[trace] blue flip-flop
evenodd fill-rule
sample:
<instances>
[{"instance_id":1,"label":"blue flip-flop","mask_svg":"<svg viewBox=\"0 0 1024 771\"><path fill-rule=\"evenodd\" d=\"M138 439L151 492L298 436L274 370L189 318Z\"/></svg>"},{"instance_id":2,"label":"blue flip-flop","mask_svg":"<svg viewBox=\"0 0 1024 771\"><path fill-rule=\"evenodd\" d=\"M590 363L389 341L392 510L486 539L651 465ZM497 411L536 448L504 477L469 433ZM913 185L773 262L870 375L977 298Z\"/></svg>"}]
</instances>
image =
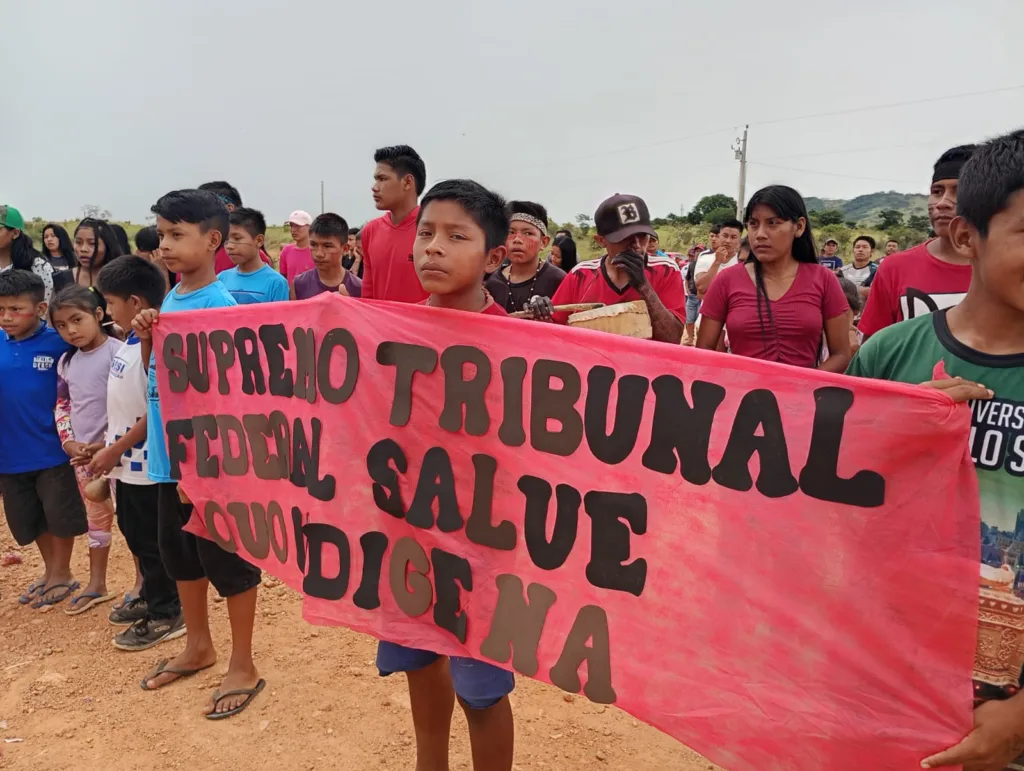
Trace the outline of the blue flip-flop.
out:
<instances>
[{"instance_id":1,"label":"blue flip-flop","mask_svg":"<svg viewBox=\"0 0 1024 771\"><path fill-rule=\"evenodd\" d=\"M41 597L57 589L65 589L55 597L47 599L40 599L30 605L33 609L37 609L58 604L66 599L75 591L80 587L79 581L74 580L69 583L64 583L52 585L48 589L44 589L39 592L39 596Z\"/></svg>"},{"instance_id":2,"label":"blue flip-flop","mask_svg":"<svg viewBox=\"0 0 1024 771\"><path fill-rule=\"evenodd\" d=\"M40 590L45 586L45 581L41 579L30 584L19 598L19 604L24 605L31 603Z\"/></svg>"},{"instance_id":3,"label":"blue flip-flop","mask_svg":"<svg viewBox=\"0 0 1024 771\"><path fill-rule=\"evenodd\" d=\"M71 599L70 607L65 609L64 613L71 616L83 613L103 603L111 601L117 596L113 593L102 594L98 592L85 592Z\"/></svg>"}]
</instances>

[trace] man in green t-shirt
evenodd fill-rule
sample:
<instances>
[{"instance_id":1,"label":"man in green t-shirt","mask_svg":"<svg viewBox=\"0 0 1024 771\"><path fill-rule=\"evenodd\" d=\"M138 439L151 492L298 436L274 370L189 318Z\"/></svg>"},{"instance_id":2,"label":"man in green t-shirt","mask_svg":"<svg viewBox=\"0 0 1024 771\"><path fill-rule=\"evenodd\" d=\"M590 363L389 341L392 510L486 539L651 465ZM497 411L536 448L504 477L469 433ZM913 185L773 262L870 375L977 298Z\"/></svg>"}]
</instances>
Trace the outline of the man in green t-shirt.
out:
<instances>
[{"instance_id":1,"label":"man in green t-shirt","mask_svg":"<svg viewBox=\"0 0 1024 771\"><path fill-rule=\"evenodd\" d=\"M969 402L972 410L970 452L977 468L981 507L981 600L1024 607L1024 335L1024 132L1016 132L984 144L964 166L959 182L957 215L950 225L950 238L958 253L974 265L970 289L959 306L887 327L868 340L848 367L850 375L910 383L922 383L945 390L955 401ZM921 762L925 769L963 765L965 771L1000 771L1005 768L1024 768L1024 694L1021 690L1021 667L1024 645L1008 628L981 628L974 674L975 728L962 742ZM1004 657L983 652L994 645ZM935 367L941 363L948 379Z\"/></svg>"}]
</instances>

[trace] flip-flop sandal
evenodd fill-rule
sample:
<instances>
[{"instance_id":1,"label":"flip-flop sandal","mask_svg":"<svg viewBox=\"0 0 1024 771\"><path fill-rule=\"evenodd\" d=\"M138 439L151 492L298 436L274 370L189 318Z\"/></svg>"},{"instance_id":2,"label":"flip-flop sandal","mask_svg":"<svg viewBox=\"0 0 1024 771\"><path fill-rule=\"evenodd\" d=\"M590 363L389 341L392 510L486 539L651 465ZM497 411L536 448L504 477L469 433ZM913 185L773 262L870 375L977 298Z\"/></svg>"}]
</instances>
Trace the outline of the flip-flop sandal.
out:
<instances>
[{"instance_id":1,"label":"flip-flop sandal","mask_svg":"<svg viewBox=\"0 0 1024 771\"><path fill-rule=\"evenodd\" d=\"M165 659L160 661L152 671L140 681L141 688L146 691L152 691L161 689L179 680L191 677L207 669L211 668L213 664L208 665L194 669L190 669L168 666L170 659ZM175 679L162 685L152 688L148 687L148 681L155 679L163 674L171 674L176 675Z\"/></svg>"},{"instance_id":2,"label":"flip-flop sandal","mask_svg":"<svg viewBox=\"0 0 1024 771\"><path fill-rule=\"evenodd\" d=\"M243 695L247 698L237 707L228 711L221 713L214 711L205 716L208 720L217 720L229 718L244 711L258 694L263 690L266 684L264 679L260 679L254 688L248 689L237 689L222 693L218 691L214 691L214 710L221 700L234 696Z\"/></svg>"},{"instance_id":3,"label":"flip-flop sandal","mask_svg":"<svg viewBox=\"0 0 1024 771\"><path fill-rule=\"evenodd\" d=\"M31 583L26 589L19 599L19 604L24 605L30 604L38 593L45 585L45 580L38 580Z\"/></svg>"},{"instance_id":4,"label":"flip-flop sandal","mask_svg":"<svg viewBox=\"0 0 1024 771\"><path fill-rule=\"evenodd\" d=\"M63 583L53 585L46 589L41 590L38 595L41 598L31 604L31 608L37 609L58 604L66 599L76 591L81 586L77 580L70 583ZM57 589L64 589L64 591L59 593L57 596L44 599L45 596Z\"/></svg>"},{"instance_id":5,"label":"flip-flop sandal","mask_svg":"<svg viewBox=\"0 0 1024 771\"><path fill-rule=\"evenodd\" d=\"M117 595L113 593L109 593L104 595L97 592L85 592L71 599L71 607L64 610L65 614L72 616L83 613L99 605L113 600Z\"/></svg>"}]
</instances>

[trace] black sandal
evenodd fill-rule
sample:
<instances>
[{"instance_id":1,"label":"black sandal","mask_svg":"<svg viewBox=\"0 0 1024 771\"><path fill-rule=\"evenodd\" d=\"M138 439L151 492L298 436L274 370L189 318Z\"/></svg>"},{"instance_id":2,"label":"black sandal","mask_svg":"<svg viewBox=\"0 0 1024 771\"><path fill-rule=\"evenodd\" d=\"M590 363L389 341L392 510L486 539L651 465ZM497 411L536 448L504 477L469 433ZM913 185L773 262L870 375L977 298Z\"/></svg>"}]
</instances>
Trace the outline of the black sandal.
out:
<instances>
[{"instance_id":1,"label":"black sandal","mask_svg":"<svg viewBox=\"0 0 1024 771\"><path fill-rule=\"evenodd\" d=\"M193 669L189 669L177 667L168 667L169 659L165 659L160 661L152 671L145 677L141 681L141 688L146 691L152 691L161 689L176 682L181 679L185 679L193 676L204 670L211 668L213 664ZM148 687L148 681L155 679L163 674L171 674L176 675L175 679L162 685L152 688Z\"/></svg>"},{"instance_id":2,"label":"black sandal","mask_svg":"<svg viewBox=\"0 0 1024 771\"><path fill-rule=\"evenodd\" d=\"M253 689L237 689L222 693L217 690L214 694L214 710L205 716L208 720L213 720L226 719L242 712L247 708L252 701L264 688L266 683L261 678ZM228 711L221 713L215 712L216 708L220 701L226 698L238 695L245 695L246 699L237 707Z\"/></svg>"}]
</instances>

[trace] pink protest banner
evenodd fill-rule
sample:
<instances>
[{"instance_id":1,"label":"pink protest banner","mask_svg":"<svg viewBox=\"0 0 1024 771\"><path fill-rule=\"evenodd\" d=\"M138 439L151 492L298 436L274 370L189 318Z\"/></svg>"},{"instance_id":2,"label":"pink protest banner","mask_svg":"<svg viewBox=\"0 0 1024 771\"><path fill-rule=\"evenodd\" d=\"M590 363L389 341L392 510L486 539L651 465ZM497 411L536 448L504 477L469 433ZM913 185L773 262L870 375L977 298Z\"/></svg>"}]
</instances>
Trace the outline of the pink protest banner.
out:
<instances>
[{"instance_id":1,"label":"pink protest banner","mask_svg":"<svg viewBox=\"0 0 1024 771\"><path fill-rule=\"evenodd\" d=\"M913 769L924 756L957 742L971 727L971 677L976 637L979 521L975 473L966 452L970 412L925 389L838 376L539 323L328 296L312 301L168 315L158 325L159 386L172 466L197 510L190 526L304 592L304 616L313 623L345 626L409 646L479 658L631 712L733 771Z\"/></svg>"}]
</instances>

